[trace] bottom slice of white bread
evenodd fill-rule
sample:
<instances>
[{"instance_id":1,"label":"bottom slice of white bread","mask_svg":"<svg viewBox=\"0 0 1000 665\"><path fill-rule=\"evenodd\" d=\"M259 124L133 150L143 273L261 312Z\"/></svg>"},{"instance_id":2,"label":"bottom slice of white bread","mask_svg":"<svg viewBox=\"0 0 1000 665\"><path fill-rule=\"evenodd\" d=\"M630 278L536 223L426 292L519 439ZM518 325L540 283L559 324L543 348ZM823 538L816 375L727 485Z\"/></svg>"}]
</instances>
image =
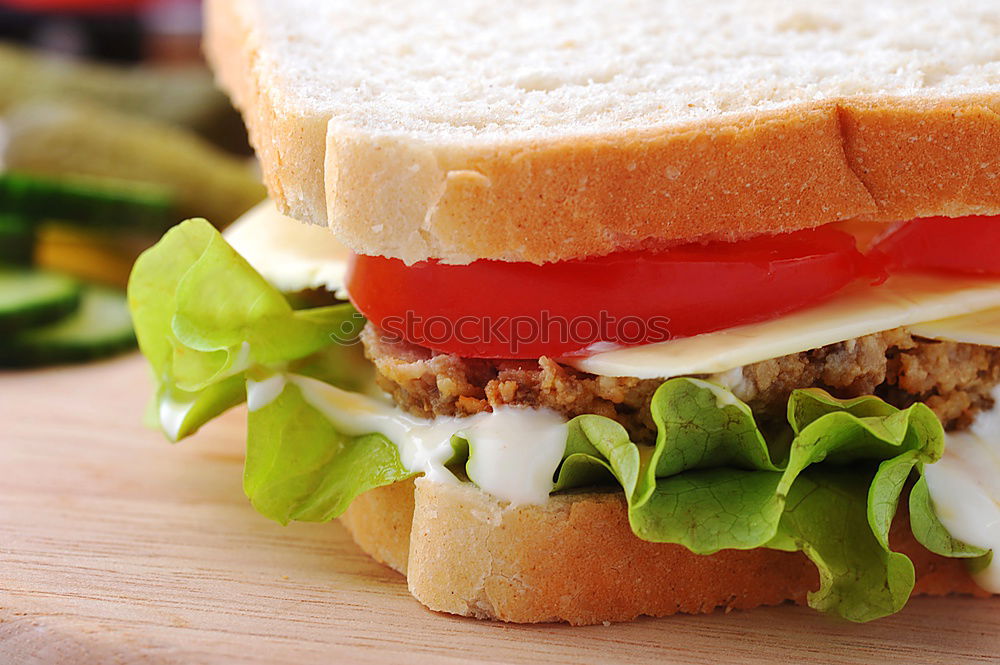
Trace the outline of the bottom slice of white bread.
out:
<instances>
[{"instance_id":1,"label":"bottom slice of white bread","mask_svg":"<svg viewBox=\"0 0 1000 665\"><path fill-rule=\"evenodd\" d=\"M460 615L522 623L562 621L577 625L630 620L642 615L661 616L679 613L708 613L717 608L746 609L789 601L804 603L807 592L818 587L818 574L804 555L765 549L725 550L710 556L697 555L678 545L650 543L637 538L629 528L624 497L619 491L553 495L545 506L511 506L469 484L440 484L422 478L371 490L357 498L341 519L361 548L377 560L406 575L411 594L430 609ZM927 551L913 540L904 514L897 519L891 537L893 548L910 556L918 573L914 594L943 595L953 593L989 596L970 579L961 560L942 558Z\"/></svg>"}]
</instances>

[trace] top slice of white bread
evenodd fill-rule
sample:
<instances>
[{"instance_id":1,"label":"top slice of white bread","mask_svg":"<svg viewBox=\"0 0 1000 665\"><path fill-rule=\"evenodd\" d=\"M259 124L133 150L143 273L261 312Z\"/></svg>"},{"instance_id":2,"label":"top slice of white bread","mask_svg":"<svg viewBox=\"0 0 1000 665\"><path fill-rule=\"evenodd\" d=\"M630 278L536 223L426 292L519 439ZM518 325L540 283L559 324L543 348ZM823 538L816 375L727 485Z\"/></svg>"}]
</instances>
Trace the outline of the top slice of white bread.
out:
<instances>
[{"instance_id":1,"label":"top slice of white bread","mask_svg":"<svg viewBox=\"0 0 1000 665\"><path fill-rule=\"evenodd\" d=\"M977 1L885 0L794 1L718 0L714 2L570 0L432 2L424 0L208 0L206 50L221 82L244 113L274 199L293 217L326 225L355 251L417 260L432 257L458 263L484 257L541 262L704 238L736 239L852 218L890 220L926 216L1000 213L1000 3Z\"/></svg>"}]
</instances>

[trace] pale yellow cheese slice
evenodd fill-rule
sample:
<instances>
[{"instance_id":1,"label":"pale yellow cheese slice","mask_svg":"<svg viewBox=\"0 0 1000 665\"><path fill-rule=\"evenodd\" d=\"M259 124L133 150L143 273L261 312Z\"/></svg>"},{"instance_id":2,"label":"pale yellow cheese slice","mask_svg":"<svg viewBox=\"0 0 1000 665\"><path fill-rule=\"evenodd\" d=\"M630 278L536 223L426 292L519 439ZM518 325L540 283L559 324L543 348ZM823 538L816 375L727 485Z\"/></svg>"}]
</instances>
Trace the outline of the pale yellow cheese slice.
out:
<instances>
[{"instance_id":1,"label":"pale yellow cheese slice","mask_svg":"<svg viewBox=\"0 0 1000 665\"><path fill-rule=\"evenodd\" d=\"M350 250L338 241L328 229L303 223L281 214L271 200L266 200L245 214L225 231L225 238L265 279L281 291L289 293L307 289L322 288L334 292L343 288Z\"/></svg>"},{"instance_id":2,"label":"pale yellow cheese slice","mask_svg":"<svg viewBox=\"0 0 1000 665\"><path fill-rule=\"evenodd\" d=\"M995 308L960 316L907 326L912 333L923 337L988 346L1000 347L1000 308Z\"/></svg>"},{"instance_id":3,"label":"pale yellow cheese slice","mask_svg":"<svg viewBox=\"0 0 1000 665\"><path fill-rule=\"evenodd\" d=\"M995 326L991 335L976 330L996 320L984 313L1000 307L1000 279L978 277L908 274L894 276L878 287L863 285L851 287L825 303L772 320L655 344L601 351L587 357L569 358L561 361L583 371L598 375L646 378L667 378L684 375L720 373L752 363L808 350L870 334L903 326L913 329L924 323L918 334L933 338L957 339L977 343L998 343L998 330ZM982 320L954 319L984 312Z\"/></svg>"}]
</instances>

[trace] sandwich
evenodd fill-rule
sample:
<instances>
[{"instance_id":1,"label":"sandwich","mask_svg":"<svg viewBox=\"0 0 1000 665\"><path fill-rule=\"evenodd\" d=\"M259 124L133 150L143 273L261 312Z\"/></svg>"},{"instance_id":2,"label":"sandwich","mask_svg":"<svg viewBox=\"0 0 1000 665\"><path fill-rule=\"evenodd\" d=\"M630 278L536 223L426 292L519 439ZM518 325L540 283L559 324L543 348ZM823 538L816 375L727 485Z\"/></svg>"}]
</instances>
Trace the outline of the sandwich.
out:
<instances>
[{"instance_id":1,"label":"sandwich","mask_svg":"<svg viewBox=\"0 0 1000 665\"><path fill-rule=\"evenodd\" d=\"M203 220L182 222L139 259L130 278L129 299L140 345L158 385L150 419L177 441L227 409L246 403L247 432L244 490L257 511L280 522L341 520L363 551L405 575L412 596L434 611L507 621L584 624L795 602L857 623L895 614L914 594L1000 593L1000 568L993 563L1000 502L1000 83L996 9L974 3L764 3L736 0L707 4L549 0L529 3L273 0L207 1L206 52L219 80L245 118L272 200L222 236Z\"/></svg>"}]
</instances>

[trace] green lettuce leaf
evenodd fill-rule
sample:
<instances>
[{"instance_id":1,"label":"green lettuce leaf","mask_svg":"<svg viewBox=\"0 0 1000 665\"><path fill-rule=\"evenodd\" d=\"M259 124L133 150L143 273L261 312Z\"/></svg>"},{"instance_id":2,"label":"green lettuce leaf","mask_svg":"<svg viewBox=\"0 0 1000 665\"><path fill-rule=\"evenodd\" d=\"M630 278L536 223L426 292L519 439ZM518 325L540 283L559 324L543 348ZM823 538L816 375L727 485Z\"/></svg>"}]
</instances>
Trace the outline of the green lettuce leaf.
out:
<instances>
[{"instance_id":1,"label":"green lettuce leaf","mask_svg":"<svg viewBox=\"0 0 1000 665\"><path fill-rule=\"evenodd\" d=\"M349 304L294 311L283 295L267 282L204 220L190 220L175 227L139 258L130 277L128 294L139 345L151 364L157 387L155 400L146 418L176 441L192 434L203 424L246 399L246 379L260 379L287 370L349 389L360 390L371 370L354 342L365 321ZM380 435L346 436L303 400L296 386L287 386L271 403L248 413L248 439L243 488L255 507L263 514L284 524L291 519L325 521L339 515L358 494L378 485L388 484L412 475L400 466L397 448Z\"/></svg>"},{"instance_id":2,"label":"green lettuce leaf","mask_svg":"<svg viewBox=\"0 0 1000 665\"><path fill-rule=\"evenodd\" d=\"M951 536L938 518L933 506L925 477L921 476L913 486L909 498L909 508L911 529L917 541L931 552L947 557L973 559L969 566L974 570L985 568L991 561L993 554L990 550L965 543Z\"/></svg>"},{"instance_id":3,"label":"green lettuce leaf","mask_svg":"<svg viewBox=\"0 0 1000 665\"><path fill-rule=\"evenodd\" d=\"M809 596L811 606L860 622L896 612L907 601L914 582L913 564L903 555L891 551L887 537L901 495L914 466L938 460L944 447L943 431L935 415L921 403L900 411L874 397L840 401L817 389L795 391L789 400L788 417L794 437L777 460L747 407L725 389L700 379L680 378L667 381L655 392L650 408L659 433L654 447L632 444L621 425L600 416L580 416L571 422L567 453L557 477L557 490L583 487L613 476L626 491L631 528L643 540L680 544L697 553L710 554L723 549L771 548L804 552L820 570L821 588Z\"/></svg>"},{"instance_id":4,"label":"green lettuce leaf","mask_svg":"<svg viewBox=\"0 0 1000 665\"><path fill-rule=\"evenodd\" d=\"M364 322L349 304L305 310L293 310L283 295L259 275L207 221L196 219L176 225L154 246L139 256L129 279L128 297L140 348L150 362L157 385L157 404L149 411L159 420L172 411L174 422L164 430L175 440L188 436L217 414L243 401L241 386L247 371L256 368L285 368L298 361L318 365L312 355L336 348L335 340L348 340L359 331Z\"/></svg>"},{"instance_id":5,"label":"green lettuce leaf","mask_svg":"<svg viewBox=\"0 0 1000 665\"><path fill-rule=\"evenodd\" d=\"M284 524L292 520L327 522L343 513L356 496L367 490L399 481L414 475L402 466L397 447L378 432L355 437L345 434L305 400L298 386L288 383L277 398L262 408L248 413L248 437L243 489L256 509L266 516Z\"/></svg>"}]
</instances>

